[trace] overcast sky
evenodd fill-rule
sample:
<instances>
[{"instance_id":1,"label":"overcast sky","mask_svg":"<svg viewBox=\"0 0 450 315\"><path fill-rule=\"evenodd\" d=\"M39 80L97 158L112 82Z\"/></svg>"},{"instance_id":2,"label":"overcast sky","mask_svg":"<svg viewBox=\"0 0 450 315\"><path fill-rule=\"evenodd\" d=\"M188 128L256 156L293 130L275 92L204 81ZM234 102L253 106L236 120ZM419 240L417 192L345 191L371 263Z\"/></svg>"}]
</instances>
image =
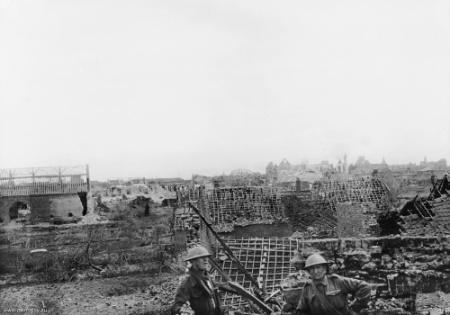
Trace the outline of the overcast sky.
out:
<instances>
[{"instance_id":1,"label":"overcast sky","mask_svg":"<svg viewBox=\"0 0 450 315\"><path fill-rule=\"evenodd\" d=\"M209 175L226 173L239 167L263 172L269 161L279 163L284 157L293 163L327 160L334 163L346 153L351 163L361 154L374 163L384 158L389 163L419 162L426 156L430 161L445 157L450 164L450 1L409 0L279 1L256 0L122 1L104 0L0 1L0 168L89 164L92 179L140 176L151 177L189 177L194 173Z\"/></svg>"}]
</instances>

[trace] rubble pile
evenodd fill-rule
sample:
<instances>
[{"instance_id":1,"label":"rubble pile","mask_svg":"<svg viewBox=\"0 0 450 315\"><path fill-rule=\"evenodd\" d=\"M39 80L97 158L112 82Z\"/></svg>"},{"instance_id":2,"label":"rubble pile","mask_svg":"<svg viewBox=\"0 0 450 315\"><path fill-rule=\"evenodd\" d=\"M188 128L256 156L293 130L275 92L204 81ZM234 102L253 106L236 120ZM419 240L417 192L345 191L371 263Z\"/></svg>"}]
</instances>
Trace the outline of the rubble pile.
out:
<instances>
[{"instance_id":1,"label":"rubble pile","mask_svg":"<svg viewBox=\"0 0 450 315\"><path fill-rule=\"evenodd\" d=\"M368 251L355 251L345 252L342 263L335 272L352 277L363 279L371 283L377 283L376 287L376 291L377 298L369 303L369 310L375 310L393 312L396 314L410 314L400 312L413 311L415 296L421 292L427 292L436 290L449 289L447 284L450 280L450 260L448 257L450 247L446 243L407 249L405 249L401 252L396 252L389 254L380 252L378 247Z\"/></svg>"},{"instance_id":2,"label":"rubble pile","mask_svg":"<svg viewBox=\"0 0 450 315\"><path fill-rule=\"evenodd\" d=\"M370 282L377 282L387 280L385 290L389 290L386 294L399 295L416 291L421 289L421 281L426 278L435 278L437 282L450 279L450 259L448 255L450 248L449 244L443 244L431 254L432 248L415 248L405 249L401 252L397 251L391 254L385 253L381 254L378 249L366 251L359 250L346 252L343 253L343 258L337 259L338 265L337 271L346 275L364 279ZM408 286L409 292L406 292L404 287L396 286L401 281Z\"/></svg>"},{"instance_id":3,"label":"rubble pile","mask_svg":"<svg viewBox=\"0 0 450 315\"><path fill-rule=\"evenodd\" d=\"M429 205L427 210L428 216L424 212L423 207L417 209L416 207L417 199L415 202L406 204L401 211L403 222L404 234L413 235L441 235L450 234L450 197L444 195L441 197L427 202Z\"/></svg>"},{"instance_id":4,"label":"rubble pile","mask_svg":"<svg viewBox=\"0 0 450 315\"><path fill-rule=\"evenodd\" d=\"M162 186L157 184L151 184L147 185L141 184L134 184L132 185L120 185L112 186L103 191L96 192L94 196L97 198L97 202L100 206L104 206L110 208L120 207L122 204L126 204L140 197L151 201L152 203L161 204L164 199L177 199L177 192L166 189ZM129 201L124 203L121 201Z\"/></svg>"},{"instance_id":5,"label":"rubble pile","mask_svg":"<svg viewBox=\"0 0 450 315\"><path fill-rule=\"evenodd\" d=\"M377 299L368 303L368 308L364 312L364 314L377 314L376 312L382 311L385 313L400 315L405 314L410 314L412 313L405 310L408 308L408 302L404 299L398 299L394 298L388 299L377 298Z\"/></svg>"}]
</instances>

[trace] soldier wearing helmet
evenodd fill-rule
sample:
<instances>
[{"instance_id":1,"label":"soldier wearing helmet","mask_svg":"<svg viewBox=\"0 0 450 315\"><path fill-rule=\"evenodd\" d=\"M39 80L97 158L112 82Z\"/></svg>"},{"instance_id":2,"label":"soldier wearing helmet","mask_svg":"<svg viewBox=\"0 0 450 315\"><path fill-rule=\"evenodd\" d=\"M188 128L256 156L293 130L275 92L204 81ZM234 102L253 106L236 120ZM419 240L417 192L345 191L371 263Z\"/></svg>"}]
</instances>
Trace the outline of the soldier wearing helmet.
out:
<instances>
[{"instance_id":1,"label":"soldier wearing helmet","mask_svg":"<svg viewBox=\"0 0 450 315\"><path fill-rule=\"evenodd\" d=\"M335 274L327 275L328 267L328 263L323 256L317 253L311 255L306 259L305 268L310 275L311 280L307 282L302 292L299 303L296 310L296 315L349 315L356 314L367 305L370 297L371 291L369 284L360 280L344 277ZM349 305L347 298L348 293L353 295L354 301Z\"/></svg>"},{"instance_id":2,"label":"soldier wearing helmet","mask_svg":"<svg viewBox=\"0 0 450 315\"><path fill-rule=\"evenodd\" d=\"M283 295L283 299L285 303L283 304L282 311L286 313L295 311L296 307L298 304L300 296L304 286L309 278L309 274L303 270L305 262L305 260L300 252L296 251L293 256L293 257L290 261L291 266L295 269L295 273L290 273L286 278L281 281L280 286L281 291Z\"/></svg>"},{"instance_id":3,"label":"soldier wearing helmet","mask_svg":"<svg viewBox=\"0 0 450 315\"><path fill-rule=\"evenodd\" d=\"M182 307L188 301L195 315L220 315L222 314L219 297L216 286L210 279L207 271L209 266L208 261L208 257L211 255L205 247L199 245L189 249L186 257L184 260L189 262L190 266L187 278L184 279L178 288L176 293L174 302L171 309L172 314L179 314Z\"/></svg>"}]
</instances>

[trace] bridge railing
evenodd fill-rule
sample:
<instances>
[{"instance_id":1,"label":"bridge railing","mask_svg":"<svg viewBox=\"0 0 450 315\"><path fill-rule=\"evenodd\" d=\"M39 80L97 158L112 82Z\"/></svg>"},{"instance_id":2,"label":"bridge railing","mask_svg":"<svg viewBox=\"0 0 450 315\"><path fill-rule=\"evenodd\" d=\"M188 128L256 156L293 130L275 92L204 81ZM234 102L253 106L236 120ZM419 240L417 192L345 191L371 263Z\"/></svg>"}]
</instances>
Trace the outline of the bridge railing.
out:
<instances>
[{"instance_id":1,"label":"bridge railing","mask_svg":"<svg viewBox=\"0 0 450 315\"><path fill-rule=\"evenodd\" d=\"M20 196L37 195L60 194L86 192L90 191L89 174L88 164L84 166L60 167L49 167L0 170L0 196Z\"/></svg>"},{"instance_id":2,"label":"bridge railing","mask_svg":"<svg viewBox=\"0 0 450 315\"><path fill-rule=\"evenodd\" d=\"M88 192L88 186L86 182L74 183L59 183L39 182L30 184L12 185L8 185L0 184L0 196L14 196L37 195L58 194L73 193L84 192Z\"/></svg>"}]
</instances>

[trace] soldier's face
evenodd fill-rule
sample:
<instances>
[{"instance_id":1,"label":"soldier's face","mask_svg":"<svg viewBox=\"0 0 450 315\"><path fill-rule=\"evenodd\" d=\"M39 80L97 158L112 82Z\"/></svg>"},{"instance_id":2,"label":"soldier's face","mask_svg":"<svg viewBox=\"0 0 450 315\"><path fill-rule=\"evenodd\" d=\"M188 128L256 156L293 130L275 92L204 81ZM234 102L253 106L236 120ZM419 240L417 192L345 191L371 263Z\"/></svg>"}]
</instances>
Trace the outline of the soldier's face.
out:
<instances>
[{"instance_id":1,"label":"soldier's face","mask_svg":"<svg viewBox=\"0 0 450 315\"><path fill-rule=\"evenodd\" d=\"M208 258L206 257L201 257L203 258L198 258L194 260L191 261L192 267L196 269L196 270L203 271L207 271L209 268Z\"/></svg>"},{"instance_id":2,"label":"soldier's face","mask_svg":"<svg viewBox=\"0 0 450 315\"><path fill-rule=\"evenodd\" d=\"M321 280L323 279L325 275L327 270L325 265L316 265L309 268L308 271L309 272L312 279L315 280Z\"/></svg>"}]
</instances>

